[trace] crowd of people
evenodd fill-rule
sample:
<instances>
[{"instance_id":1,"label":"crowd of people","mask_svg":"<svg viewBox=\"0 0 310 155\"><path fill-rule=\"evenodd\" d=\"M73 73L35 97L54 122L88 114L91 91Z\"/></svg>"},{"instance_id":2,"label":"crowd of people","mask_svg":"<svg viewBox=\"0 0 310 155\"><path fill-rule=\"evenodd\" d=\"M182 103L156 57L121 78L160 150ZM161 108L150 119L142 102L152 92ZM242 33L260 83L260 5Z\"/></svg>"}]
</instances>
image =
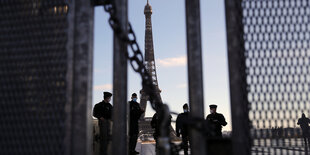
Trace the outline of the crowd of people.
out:
<instances>
[{"instance_id":1,"label":"crowd of people","mask_svg":"<svg viewBox=\"0 0 310 155\"><path fill-rule=\"evenodd\" d=\"M103 100L95 105L93 111L93 116L98 119L98 123L100 131L100 155L107 155L108 145L111 138L111 133L112 113L113 107L110 102L111 101L112 93L108 92L104 92ZM133 93L129 102L130 115L129 120L129 155L135 155L140 153L135 150L136 146L139 132L139 120L141 116L145 111L145 109L142 109L137 101L138 97L136 93ZM189 154L188 153L189 143L189 126L187 122L189 121L189 108L188 104L183 104L183 113L178 114L176 121L176 125L175 127L177 136L182 138L182 141L181 145L185 155ZM210 105L210 114L206 117L205 121L209 128L208 137L213 138L222 138L222 127L228 125L223 115L216 112L217 105ZM157 149L157 141L159 136L160 128L160 123L157 112L152 116L151 126L155 131L153 135L156 142L156 151ZM167 126L170 127L171 119L171 114Z\"/></svg>"}]
</instances>

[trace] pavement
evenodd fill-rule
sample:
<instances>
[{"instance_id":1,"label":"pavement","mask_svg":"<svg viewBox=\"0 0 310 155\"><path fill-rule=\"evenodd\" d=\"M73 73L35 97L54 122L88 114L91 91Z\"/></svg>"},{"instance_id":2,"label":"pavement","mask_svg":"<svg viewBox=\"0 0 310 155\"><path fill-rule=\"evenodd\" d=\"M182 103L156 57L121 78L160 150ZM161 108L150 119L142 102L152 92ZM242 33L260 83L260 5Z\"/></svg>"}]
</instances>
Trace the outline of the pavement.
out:
<instances>
[{"instance_id":1,"label":"pavement","mask_svg":"<svg viewBox=\"0 0 310 155\"><path fill-rule=\"evenodd\" d=\"M156 155L155 150L155 145L156 145L155 141L145 142L138 141L136 147L136 151L140 152L140 155ZM183 149L179 154L179 155L183 155L184 151L183 153Z\"/></svg>"}]
</instances>

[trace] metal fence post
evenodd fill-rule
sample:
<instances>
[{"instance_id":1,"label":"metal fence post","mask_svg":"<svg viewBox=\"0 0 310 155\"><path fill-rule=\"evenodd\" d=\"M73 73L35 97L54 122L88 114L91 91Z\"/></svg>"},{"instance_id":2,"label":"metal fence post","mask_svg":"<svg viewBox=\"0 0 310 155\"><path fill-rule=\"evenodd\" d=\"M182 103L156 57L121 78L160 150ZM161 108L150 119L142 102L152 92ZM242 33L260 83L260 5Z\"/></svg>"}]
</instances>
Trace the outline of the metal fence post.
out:
<instances>
[{"instance_id":1,"label":"metal fence post","mask_svg":"<svg viewBox=\"0 0 310 155\"><path fill-rule=\"evenodd\" d=\"M231 103L232 127L232 131L233 153L236 155L243 155L250 154L250 142L249 127L248 108L247 93L245 59L245 52L243 35L242 12L241 0L225 0L226 21L227 37L228 58L229 64L230 95Z\"/></svg>"},{"instance_id":2,"label":"metal fence post","mask_svg":"<svg viewBox=\"0 0 310 155\"><path fill-rule=\"evenodd\" d=\"M186 0L186 13L187 43L187 47L188 69L189 93L190 115L194 117L203 118L204 116L204 109L203 86L203 77L202 56L201 39L200 16L200 9L199 0ZM190 143L192 155L206 155L206 144L205 146L206 141L203 135L196 130L192 128L191 133Z\"/></svg>"},{"instance_id":3,"label":"metal fence post","mask_svg":"<svg viewBox=\"0 0 310 155\"><path fill-rule=\"evenodd\" d=\"M90 1L79 0L75 0L74 4L72 8L74 10L74 14L70 14L71 17L74 16L74 27L73 31L74 35L74 39L73 48L67 50L71 50L73 59L72 64L73 73L72 82L72 112L71 116L72 118L71 122L72 127L71 134L71 154L80 155L87 154L91 154L92 150L92 117L91 113L92 109L92 83L93 75L92 77L93 69L93 22L94 12L93 7Z\"/></svg>"},{"instance_id":4,"label":"metal fence post","mask_svg":"<svg viewBox=\"0 0 310 155\"><path fill-rule=\"evenodd\" d=\"M127 59L125 55L127 52L127 43L124 42L117 38L116 34L114 32L114 46L113 75L113 102L114 106L113 111L113 126L112 149L112 154L119 155L126 155L128 151L127 142ZM127 0L116 0L115 3L117 8L116 13L123 29L127 32L128 14L127 16L128 11L128 7Z\"/></svg>"}]
</instances>

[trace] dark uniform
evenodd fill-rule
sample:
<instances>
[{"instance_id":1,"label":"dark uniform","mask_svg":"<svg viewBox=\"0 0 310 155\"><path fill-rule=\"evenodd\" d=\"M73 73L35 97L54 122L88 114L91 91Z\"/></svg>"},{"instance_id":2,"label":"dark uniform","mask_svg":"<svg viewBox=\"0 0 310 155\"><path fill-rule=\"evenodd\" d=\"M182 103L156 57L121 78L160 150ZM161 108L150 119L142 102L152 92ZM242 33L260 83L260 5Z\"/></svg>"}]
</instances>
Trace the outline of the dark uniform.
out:
<instances>
[{"instance_id":1,"label":"dark uniform","mask_svg":"<svg viewBox=\"0 0 310 155\"><path fill-rule=\"evenodd\" d=\"M107 155L108 142L110 141L110 134L109 136L110 130L111 120L112 116L112 112L113 108L111 104L104 101L103 101L96 104L93 110L93 116L97 118L100 131L100 155ZM105 118L104 119L104 121L100 120L101 117Z\"/></svg>"},{"instance_id":2,"label":"dark uniform","mask_svg":"<svg viewBox=\"0 0 310 155\"><path fill-rule=\"evenodd\" d=\"M156 140L156 142L159 135L159 119L157 113L155 113L152 118L151 123L151 127L156 130L154 131L153 135L154 139Z\"/></svg>"},{"instance_id":3,"label":"dark uniform","mask_svg":"<svg viewBox=\"0 0 310 155\"><path fill-rule=\"evenodd\" d=\"M176 133L179 138L180 134L182 135L182 147L184 150L184 155L188 155L188 146L189 136L188 127L185 123L189 120L188 119L189 112L186 112L182 113L177 116L176 123Z\"/></svg>"},{"instance_id":4,"label":"dark uniform","mask_svg":"<svg viewBox=\"0 0 310 155\"><path fill-rule=\"evenodd\" d=\"M157 143L158 138L160 135L160 124L159 117L157 113L155 113L152 118L151 123L151 127L155 129L155 131L153 135L154 138L156 142L156 152L158 149L158 141ZM167 128L170 128L171 123L171 119L172 117L170 114L169 120L167 126ZM167 132L170 132L170 130L167 130ZM168 134L169 136L169 133L165 133Z\"/></svg>"},{"instance_id":5,"label":"dark uniform","mask_svg":"<svg viewBox=\"0 0 310 155\"><path fill-rule=\"evenodd\" d=\"M141 116L144 112L145 111L141 109L139 104L138 103L134 101L131 101L129 102L130 106L130 118L129 135L129 149L130 153L136 152L135 151L135 149L137 141L139 131L139 127L138 122Z\"/></svg>"},{"instance_id":6,"label":"dark uniform","mask_svg":"<svg viewBox=\"0 0 310 155\"><path fill-rule=\"evenodd\" d=\"M305 114L302 114L302 118L299 118L297 124L300 125L300 126L302 130L303 136L305 143L306 148L308 146L310 149L310 129L309 125L310 123L310 119L306 117L305 118Z\"/></svg>"},{"instance_id":7,"label":"dark uniform","mask_svg":"<svg viewBox=\"0 0 310 155\"><path fill-rule=\"evenodd\" d=\"M210 130L209 137L214 138L222 138L222 126L226 126L227 124L223 115L219 113L211 113L213 114L209 114L206 119L207 123L208 126Z\"/></svg>"}]
</instances>

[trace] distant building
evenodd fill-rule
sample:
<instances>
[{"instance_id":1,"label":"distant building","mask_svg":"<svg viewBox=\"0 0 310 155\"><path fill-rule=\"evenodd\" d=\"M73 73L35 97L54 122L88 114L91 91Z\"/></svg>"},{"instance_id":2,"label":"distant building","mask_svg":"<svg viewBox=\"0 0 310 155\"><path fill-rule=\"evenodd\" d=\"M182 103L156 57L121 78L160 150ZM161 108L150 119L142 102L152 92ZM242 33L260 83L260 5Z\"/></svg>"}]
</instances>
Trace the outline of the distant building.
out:
<instances>
[{"instance_id":1,"label":"distant building","mask_svg":"<svg viewBox=\"0 0 310 155\"><path fill-rule=\"evenodd\" d=\"M138 136L141 141L150 141L154 140L153 135L153 133L156 131L151 127L151 123L152 117L145 117L143 121L142 118L139 122L139 131L140 131ZM176 136L176 132L175 131L172 127L171 125L170 128L170 137L172 141L178 141L182 140L180 138Z\"/></svg>"},{"instance_id":2,"label":"distant building","mask_svg":"<svg viewBox=\"0 0 310 155\"><path fill-rule=\"evenodd\" d=\"M154 140L153 137L153 133L156 131L151 127L151 123L152 117L145 117L145 118L140 120L139 123L139 134L138 136L140 140L145 141Z\"/></svg>"}]
</instances>

